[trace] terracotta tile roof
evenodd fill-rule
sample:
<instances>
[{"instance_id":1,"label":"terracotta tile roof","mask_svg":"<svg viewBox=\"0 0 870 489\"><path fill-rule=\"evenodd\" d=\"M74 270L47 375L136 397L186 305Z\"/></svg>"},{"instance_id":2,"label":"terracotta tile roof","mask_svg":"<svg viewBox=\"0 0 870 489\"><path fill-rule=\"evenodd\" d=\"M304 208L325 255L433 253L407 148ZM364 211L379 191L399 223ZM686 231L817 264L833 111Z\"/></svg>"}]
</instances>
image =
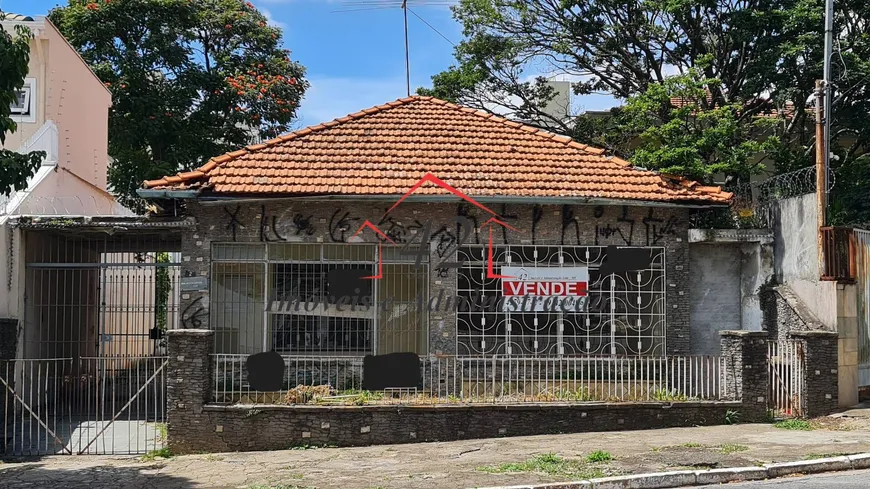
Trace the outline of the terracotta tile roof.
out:
<instances>
[{"instance_id":1,"label":"terracotta tile roof","mask_svg":"<svg viewBox=\"0 0 870 489\"><path fill-rule=\"evenodd\" d=\"M603 154L603 150L512 121L429 97L415 97L401 99L214 158L197 170L146 182L143 187L153 189L201 189L204 195L402 195L427 173L431 173L471 196L601 198L640 201L725 204L732 195L720 189L631 167L626 161ZM444 194L445 190L432 186L424 186L415 193Z\"/></svg>"},{"instance_id":2,"label":"terracotta tile roof","mask_svg":"<svg viewBox=\"0 0 870 489\"><path fill-rule=\"evenodd\" d=\"M767 106L761 111L757 113L757 117L768 118L775 118L782 117L789 119L794 115L795 109L794 103L789 101L786 102L783 109L778 109L774 104L772 100L766 99L758 99ZM685 106L694 104L696 102L680 97L671 97L670 100L671 105L676 108L681 108ZM712 95L708 90L706 97L707 104L713 103Z\"/></svg>"}]
</instances>

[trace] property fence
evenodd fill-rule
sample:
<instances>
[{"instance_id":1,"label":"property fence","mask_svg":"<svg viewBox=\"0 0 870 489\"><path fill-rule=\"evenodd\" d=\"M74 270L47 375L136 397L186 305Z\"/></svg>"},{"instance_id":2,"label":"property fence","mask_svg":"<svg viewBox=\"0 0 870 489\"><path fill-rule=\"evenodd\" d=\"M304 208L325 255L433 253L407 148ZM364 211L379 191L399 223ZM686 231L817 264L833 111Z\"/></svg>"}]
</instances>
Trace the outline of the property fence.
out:
<instances>
[{"instance_id":1,"label":"property fence","mask_svg":"<svg viewBox=\"0 0 870 489\"><path fill-rule=\"evenodd\" d=\"M244 355L215 354L213 401L228 404L282 403L293 404L441 403L472 402L507 403L585 401L676 401L725 399L729 396L725 391L723 358L714 356L679 356L657 357L617 356L561 358L484 358L438 357L420 359L420 384L414 389L389 389L378 392L362 391L363 361L361 357L311 358L285 357L284 389L276 392L260 392L251 389L248 383Z\"/></svg>"},{"instance_id":2,"label":"property fence","mask_svg":"<svg viewBox=\"0 0 870 489\"><path fill-rule=\"evenodd\" d=\"M768 370L770 382L769 407L775 414L780 416L797 417L802 416L802 397L805 391L804 380L804 353L800 342L791 340L777 342L773 341L768 342Z\"/></svg>"}]
</instances>

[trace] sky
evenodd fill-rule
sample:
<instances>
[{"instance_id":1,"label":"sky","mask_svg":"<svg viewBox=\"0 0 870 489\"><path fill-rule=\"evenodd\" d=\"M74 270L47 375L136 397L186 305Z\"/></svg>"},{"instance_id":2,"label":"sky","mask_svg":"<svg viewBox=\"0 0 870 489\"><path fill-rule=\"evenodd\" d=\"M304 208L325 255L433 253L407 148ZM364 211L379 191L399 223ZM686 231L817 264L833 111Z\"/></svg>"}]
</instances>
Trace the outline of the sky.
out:
<instances>
[{"instance_id":1,"label":"sky","mask_svg":"<svg viewBox=\"0 0 870 489\"><path fill-rule=\"evenodd\" d=\"M303 127L323 122L406 96L404 34L402 10L395 6L398 0L252 0L253 4L275 25L283 30L284 47L291 50L291 58L305 66L310 87L300 107L300 118L294 126ZM444 0L409 0L410 10L408 17L412 92L421 86L430 86L431 76L449 67L454 61L452 44L462 41L461 26L454 20ZM3 11L34 16L46 13L64 0L0 0L0 7ZM610 97L592 96L571 105L588 110L601 110L614 105Z\"/></svg>"}]
</instances>

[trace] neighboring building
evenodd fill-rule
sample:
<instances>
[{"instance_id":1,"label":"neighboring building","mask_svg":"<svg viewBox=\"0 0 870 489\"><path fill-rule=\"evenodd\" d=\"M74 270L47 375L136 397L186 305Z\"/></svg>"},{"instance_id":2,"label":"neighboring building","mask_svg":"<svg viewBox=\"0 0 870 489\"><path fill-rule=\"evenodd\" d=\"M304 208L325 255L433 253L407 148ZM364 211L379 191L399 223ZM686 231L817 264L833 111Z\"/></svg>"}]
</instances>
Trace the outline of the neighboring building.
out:
<instances>
[{"instance_id":1,"label":"neighboring building","mask_svg":"<svg viewBox=\"0 0 870 489\"><path fill-rule=\"evenodd\" d=\"M145 183L140 195L153 199L184 199L187 213L197 224L182 237L182 310L181 325L215 329L215 352L248 354L271 349L290 355L361 355L411 351L423 355L491 356L650 355L708 353L706 344L695 349L690 326L692 287L724 280L715 267L700 285L689 260L689 218L694 209L728 205L731 193L631 167L628 163L570 139L433 98L409 97L213 158L200 169ZM503 274L511 266L550 287L556 275L589 291L582 308L571 310L514 310L477 308L475 298L505 298L509 285L490 274ZM728 262L728 278L735 281L737 304L705 317L705 341L726 325L741 327L740 268ZM638 270L601 273L609 245L640 250L651 259ZM334 287L352 273L379 277L350 282L354 304L375 303L379 307L338 310ZM429 173L471 198L464 200L431 183L424 183L394 209L388 210ZM401 253L374 229L412 250L424 235L430 238L419 259ZM450 298L472 302L470 308L431 307ZM551 296L559 292L540 289L532 295ZM457 229L456 216L473 227ZM488 220L494 215L514 230ZM621 255L611 257L611 265L628 259ZM759 324L744 324L742 329L761 329ZM457 269L443 262L461 261Z\"/></svg>"},{"instance_id":2,"label":"neighboring building","mask_svg":"<svg viewBox=\"0 0 870 489\"><path fill-rule=\"evenodd\" d=\"M17 329L25 314L24 274L30 272L27 262L44 261L36 256L37 249L46 256L53 252L55 261L80 261L85 254L66 251L66 258L59 259L62 252L47 245L41 246L36 238L26 244L23 231L12 226L10 222L20 217L45 216L66 217L132 215L107 191L108 139L108 112L112 102L110 93L75 50L47 18L7 14L0 24L5 31L13 31L18 24L27 27L34 36L31 42L29 72L12 108L13 116L18 126L16 132L7 135L4 148L24 153L39 150L45 151L46 156L37 172L30 178L26 189L12 193L8 197L0 196L0 252L5 257L0 262L0 275L2 282L0 296L0 321ZM65 305L63 293L57 292L52 295L44 294L45 306ZM50 289L34 276L30 299L32 308L36 290ZM92 279L81 276L75 282L80 287L63 287L70 294ZM45 282L56 283L61 277L45 272ZM35 311L29 320L36 321Z\"/></svg>"}]
</instances>

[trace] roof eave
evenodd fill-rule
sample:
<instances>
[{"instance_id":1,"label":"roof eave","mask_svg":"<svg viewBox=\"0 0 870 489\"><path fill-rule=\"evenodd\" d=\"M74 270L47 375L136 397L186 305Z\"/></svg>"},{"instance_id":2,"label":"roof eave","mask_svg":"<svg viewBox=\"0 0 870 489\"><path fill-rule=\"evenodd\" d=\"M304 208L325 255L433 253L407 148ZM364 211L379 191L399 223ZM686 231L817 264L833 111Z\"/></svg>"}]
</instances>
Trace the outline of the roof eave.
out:
<instances>
[{"instance_id":1,"label":"roof eave","mask_svg":"<svg viewBox=\"0 0 870 489\"><path fill-rule=\"evenodd\" d=\"M200 190L185 190L163 189L151 189L141 188L136 190L137 195L145 199L190 199L199 197Z\"/></svg>"},{"instance_id":2,"label":"roof eave","mask_svg":"<svg viewBox=\"0 0 870 489\"><path fill-rule=\"evenodd\" d=\"M482 203L563 205L619 205L653 207L690 208L716 208L729 206L728 202L705 201L701 200L672 201L668 202L664 201L632 200L604 198L591 198L564 196L545 197L535 196L470 196L476 201ZM175 197L196 199L205 205L220 205L228 202L239 203L257 203L268 201L368 201L391 202L403 196L400 195L338 195L334 194L326 195L298 195L294 196L280 195L215 195L200 194L186 197ZM457 196L442 194L444 195L410 195L404 200L425 203L433 203L456 202L460 200Z\"/></svg>"}]
</instances>

